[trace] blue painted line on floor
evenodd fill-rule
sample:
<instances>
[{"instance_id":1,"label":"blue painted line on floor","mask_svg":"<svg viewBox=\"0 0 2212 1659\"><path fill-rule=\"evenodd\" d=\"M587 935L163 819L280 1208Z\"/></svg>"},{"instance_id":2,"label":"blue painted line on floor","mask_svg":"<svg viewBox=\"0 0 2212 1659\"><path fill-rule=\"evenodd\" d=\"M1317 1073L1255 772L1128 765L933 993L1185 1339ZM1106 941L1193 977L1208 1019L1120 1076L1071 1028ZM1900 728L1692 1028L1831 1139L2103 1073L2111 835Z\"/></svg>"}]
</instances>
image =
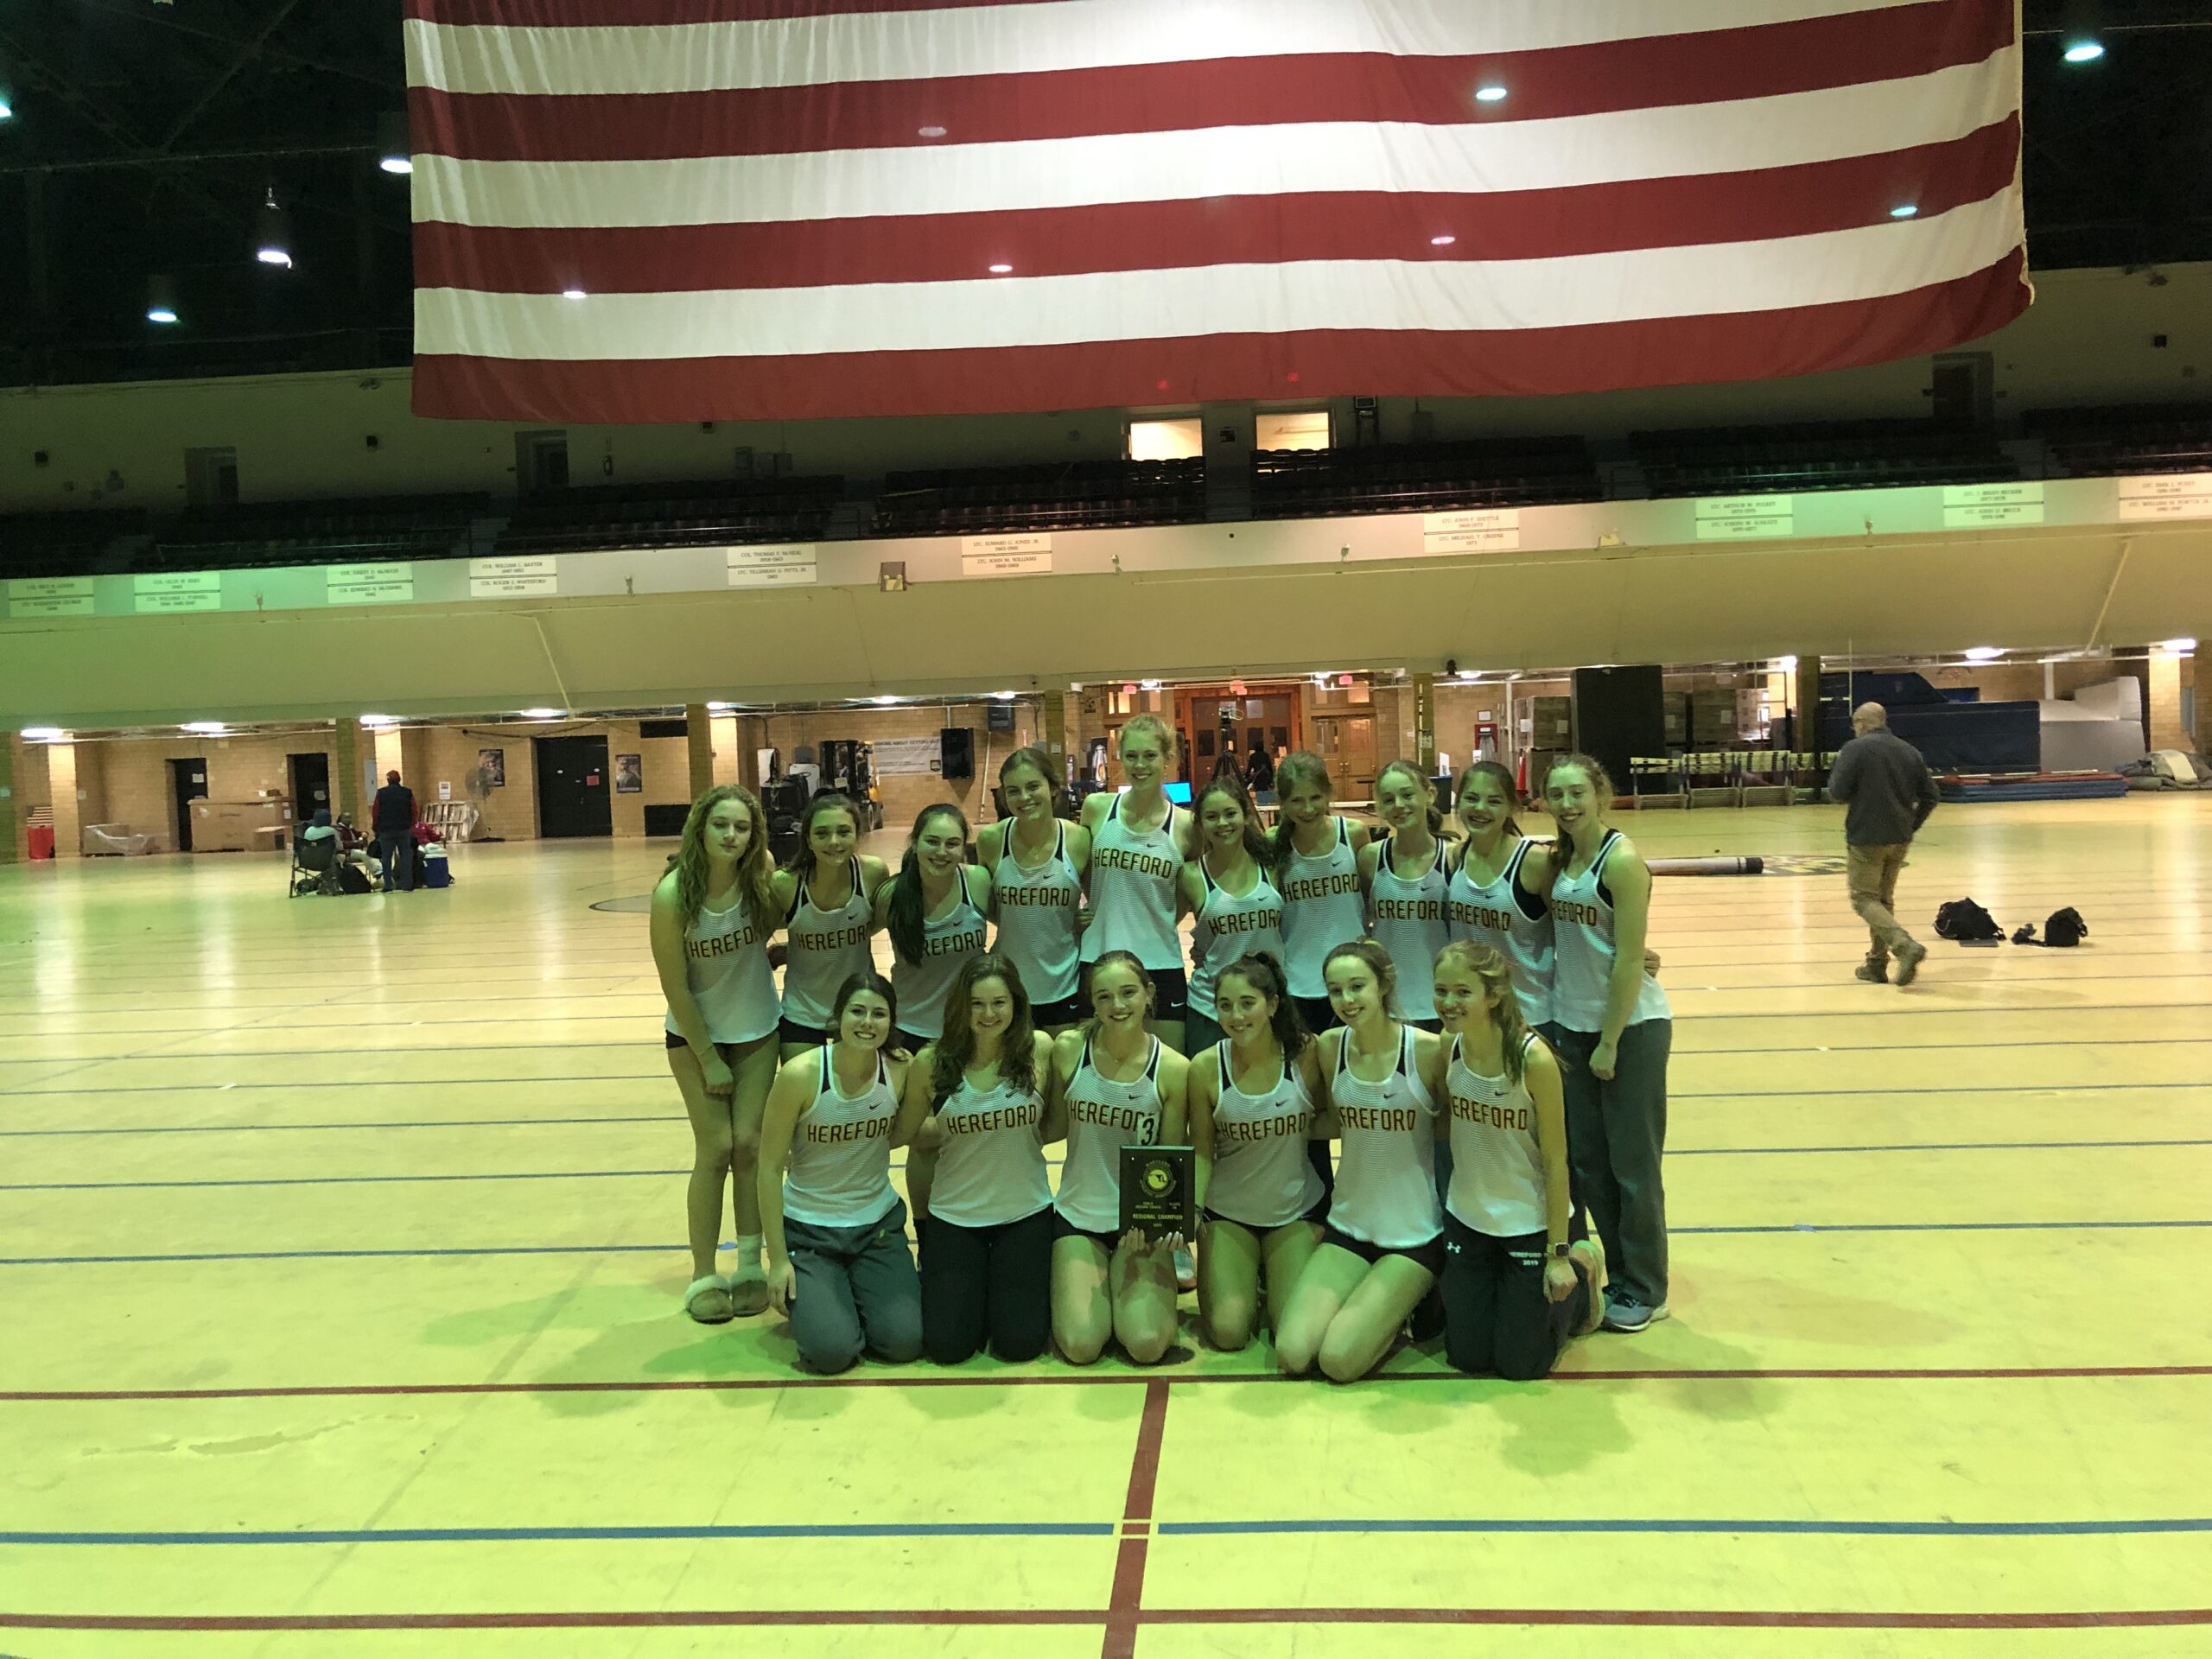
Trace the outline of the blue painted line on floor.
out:
<instances>
[{"instance_id":1,"label":"blue painted line on floor","mask_svg":"<svg viewBox=\"0 0 2212 1659\"><path fill-rule=\"evenodd\" d=\"M2212 1532L2212 1517L2126 1520L2036 1522L1853 1521L1752 1519L1525 1518L1403 1520L1268 1520L1214 1522L1154 1522L1155 1534L1199 1535L1293 1534L1616 1534L1777 1535L1864 1536L2073 1536Z\"/></svg>"},{"instance_id":2,"label":"blue painted line on floor","mask_svg":"<svg viewBox=\"0 0 2212 1659\"><path fill-rule=\"evenodd\" d=\"M513 1255L580 1255L651 1253L683 1254L689 1246L672 1242L665 1243L459 1247L366 1249L321 1249L113 1255L0 1258L0 1267L35 1267L283 1260L467 1257ZM1825 1224L1802 1223L1679 1227L1671 1230L1676 1236L2042 1230L2181 1230L2212 1228L2212 1219L2131 1219L2120 1220Z\"/></svg>"},{"instance_id":3,"label":"blue painted line on floor","mask_svg":"<svg viewBox=\"0 0 2212 1659\"><path fill-rule=\"evenodd\" d=\"M235 1546L521 1541L630 1541L670 1540L865 1539L1032 1536L1113 1537L1120 1529L1113 1522L1011 1522L820 1524L714 1524L619 1527L435 1528L278 1531L1 1531L0 1545L118 1546Z\"/></svg>"}]
</instances>

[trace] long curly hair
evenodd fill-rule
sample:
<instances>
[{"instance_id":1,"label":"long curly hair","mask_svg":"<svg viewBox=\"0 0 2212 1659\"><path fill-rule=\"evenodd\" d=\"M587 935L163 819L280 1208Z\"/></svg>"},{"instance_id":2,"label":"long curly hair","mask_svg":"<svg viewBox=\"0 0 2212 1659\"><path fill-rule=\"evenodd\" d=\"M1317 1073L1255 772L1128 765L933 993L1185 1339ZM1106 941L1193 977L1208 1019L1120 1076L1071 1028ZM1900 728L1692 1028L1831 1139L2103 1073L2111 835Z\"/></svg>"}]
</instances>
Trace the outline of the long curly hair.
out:
<instances>
[{"instance_id":1,"label":"long curly hair","mask_svg":"<svg viewBox=\"0 0 2212 1659\"><path fill-rule=\"evenodd\" d=\"M1249 952L1223 969L1216 988L1218 997L1221 982L1234 976L1262 997L1273 1000L1276 1005L1270 1017L1270 1027L1283 1052L1286 1064L1292 1063L1311 1039L1295 1002L1288 993L1284 969L1274 955L1265 951Z\"/></svg>"},{"instance_id":2,"label":"long curly hair","mask_svg":"<svg viewBox=\"0 0 2212 1659\"><path fill-rule=\"evenodd\" d=\"M696 922L707 894L709 875L709 860L704 840L707 822L715 808L734 800L743 807L751 830L748 843L738 863L738 885L749 921L765 935L776 921L772 881L773 869L766 815L756 796L741 785L725 785L712 787L695 799L686 816L674 864L680 916L686 931Z\"/></svg>"},{"instance_id":3,"label":"long curly hair","mask_svg":"<svg viewBox=\"0 0 2212 1659\"><path fill-rule=\"evenodd\" d=\"M1014 962L1003 954L987 950L964 960L946 997L942 1033L936 1046L931 1074L931 1091L940 1103L957 1090L974 1058L977 1042L970 1025L970 1001L976 984L995 976L1006 983L1014 1012L1002 1039L999 1064L1001 1078L1022 1092L1037 1092L1032 1007Z\"/></svg>"}]
</instances>

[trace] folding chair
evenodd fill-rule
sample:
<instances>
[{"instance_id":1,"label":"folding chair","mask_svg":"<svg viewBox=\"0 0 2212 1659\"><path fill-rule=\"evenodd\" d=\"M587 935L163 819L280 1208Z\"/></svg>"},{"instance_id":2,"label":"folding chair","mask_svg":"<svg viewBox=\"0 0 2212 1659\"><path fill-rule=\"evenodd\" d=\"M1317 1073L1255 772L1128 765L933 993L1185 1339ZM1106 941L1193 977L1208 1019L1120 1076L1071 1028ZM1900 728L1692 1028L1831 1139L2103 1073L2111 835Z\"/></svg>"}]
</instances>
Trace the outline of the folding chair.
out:
<instances>
[{"instance_id":1,"label":"folding chair","mask_svg":"<svg viewBox=\"0 0 2212 1659\"><path fill-rule=\"evenodd\" d=\"M287 878L289 896L295 897L314 894L334 895L340 891L336 873L340 841L334 836L309 841L302 838L308 825L296 824L289 838L293 855Z\"/></svg>"}]
</instances>

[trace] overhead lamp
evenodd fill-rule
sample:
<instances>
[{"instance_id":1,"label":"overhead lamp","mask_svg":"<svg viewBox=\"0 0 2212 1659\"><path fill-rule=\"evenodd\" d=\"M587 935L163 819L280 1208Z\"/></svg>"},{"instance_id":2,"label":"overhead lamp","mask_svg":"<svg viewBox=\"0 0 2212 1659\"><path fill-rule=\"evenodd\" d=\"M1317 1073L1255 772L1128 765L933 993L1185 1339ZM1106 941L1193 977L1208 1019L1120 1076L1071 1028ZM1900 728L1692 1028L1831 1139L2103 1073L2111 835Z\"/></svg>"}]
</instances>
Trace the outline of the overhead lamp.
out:
<instances>
[{"instance_id":1,"label":"overhead lamp","mask_svg":"<svg viewBox=\"0 0 2212 1659\"><path fill-rule=\"evenodd\" d=\"M52 741L62 740L67 734L61 728L48 726L23 727L20 734L24 741Z\"/></svg>"},{"instance_id":2,"label":"overhead lamp","mask_svg":"<svg viewBox=\"0 0 2212 1659\"><path fill-rule=\"evenodd\" d=\"M709 701L704 706L710 712L728 712L733 710L736 705L733 702L726 701Z\"/></svg>"},{"instance_id":3,"label":"overhead lamp","mask_svg":"<svg viewBox=\"0 0 2212 1659\"><path fill-rule=\"evenodd\" d=\"M3 89L0 89L0 123L11 119L14 114L10 95Z\"/></svg>"},{"instance_id":4,"label":"overhead lamp","mask_svg":"<svg viewBox=\"0 0 2212 1659\"><path fill-rule=\"evenodd\" d=\"M1160 690L1162 683L1157 679L1144 679L1140 682L1141 689L1147 691L1155 691Z\"/></svg>"},{"instance_id":5,"label":"overhead lamp","mask_svg":"<svg viewBox=\"0 0 2212 1659\"><path fill-rule=\"evenodd\" d=\"M1008 690L997 691L989 694L994 700L1010 701L1017 698L1018 693L1014 690Z\"/></svg>"},{"instance_id":6,"label":"overhead lamp","mask_svg":"<svg viewBox=\"0 0 2212 1659\"><path fill-rule=\"evenodd\" d=\"M1004 275L1012 273L1014 267L1010 263L994 263L988 267L990 273L995 275Z\"/></svg>"},{"instance_id":7,"label":"overhead lamp","mask_svg":"<svg viewBox=\"0 0 2212 1659\"><path fill-rule=\"evenodd\" d=\"M1479 678L1481 671L1476 670L1462 669L1455 671L1454 677L1461 681L1471 682Z\"/></svg>"},{"instance_id":8,"label":"overhead lamp","mask_svg":"<svg viewBox=\"0 0 2212 1659\"><path fill-rule=\"evenodd\" d=\"M180 320L173 278L157 274L149 277L146 317L149 322L165 326L176 324Z\"/></svg>"},{"instance_id":9,"label":"overhead lamp","mask_svg":"<svg viewBox=\"0 0 2212 1659\"><path fill-rule=\"evenodd\" d=\"M2066 62L2077 65L2094 61L2104 56L2106 48L2100 41L2090 38L2084 38L2069 41L2063 49L2063 57Z\"/></svg>"},{"instance_id":10,"label":"overhead lamp","mask_svg":"<svg viewBox=\"0 0 2212 1659\"><path fill-rule=\"evenodd\" d=\"M934 139L946 136L947 130L944 125L932 124L919 127L917 130L919 137Z\"/></svg>"},{"instance_id":11,"label":"overhead lamp","mask_svg":"<svg viewBox=\"0 0 2212 1659\"><path fill-rule=\"evenodd\" d=\"M1433 236L1430 239L1430 245L1436 247L1445 247L1453 245L1456 242L1456 236L1448 233Z\"/></svg>"},{"instance_id":12,"label":"overhead lamp","mask_svg":"<svg viewBox=\"0 0 2212 1659\"><path fill-rule=\"evenodd\" d=\"M276 202L272 185L267 188L264 204L257 212L256 257L259 262L275 268L291 269L294 263L289 251L289 221L284 211Z\"/></svg>"},{"instance_id":13,"label":"overhead lamp","mask_svg":"<svg viewBox=\"0 0 2212 1659\"><path fill-rule=\"evenodd\" d=\"M2178 655L2186 654L2196 649L2198 642L2195 638L2178 638L2160 642L2157 647L2159 651Z\"/></svg>"},{"instance_id":14,"label":"overhead lamp","mask_svg":"<svg viewBox=\"0 0 2212 1659\"><path fill-rule=\"evenodd\" d=\"M2105 48L2099 37L2100 8L2094 0L2066 0L2061 33L2063 59L2066 63L2078 65L2096 61L2105 54Z\"/></svg>"},{"instance_id":15,"label":"overhead lamp","mask_svg":"<svg viewBox=\"0 0 2212 1659\"><path fill-rule=\"evenodd\" d=\"M219 721L197 721L185 722L181 728L186 731L203 734L219 734L226 730L225 722Z\"/></svg>"},{"instance_id":16,"label":"overhead lamp","mask_svg":"<svg viewBox=\"0 0 2212 1659\"><path fill-rule=\"evenodd\" d=\"M1799 658L1794 654L1783 656L1774 660L1774 668L1779 671L1789 672L1796 671L1799 664Z\"/></svg>"},{"instance_id":17,"label":"overhead lamp","mask_svg":"<svg viewBox=\"0 0 2212 1659\"><path fill-rule=\"evenodd\" d=\"M556 720L564 717L568 711L556 708L537 707L521 710L522 718L536 720Z\"/></svg>"},{"instance_id":18,"label":"overhead lamp","mask_svg":"<svg viewBox=\"0 0 2212 1659\"><path fill-rule=\"evenodd\" d=\"M1475 99L1480 103L1493 104L1503 101L1508 97L1508 91L1503 85L1489 84L1478 88L1474 94Z\"/></svg>"},{"instance_id":19,"label":"overhead lamp","mask_svg":"<svg viewBox=\"0 0 2212 1659\"><path fill-rule=\"evenodd\" d=\"M563 289L563 298L570 301L582 301L587 297L587 291L582 289L574 287Z\"/></svg>"},{"instance_id":20,"label":"overhead lamp","mask_svg":"<svg viewBox=\"0 0 2212 1659\"><path fill-rule=\"evenodd\" d=\"M1893 207L1890 211L1890 216L1894 219L1905 219L1916 217L1919 211L1916 203L1904 203Z\"/></svg>"},{"instance_id":21,"label":"overhead lamp","mask_svg":"<svg viewBox=\"0 0 2212 1659\"><path fill-rule=\"evenodd\" d=\"M407 118L403 111L391 111L380 116L378 121L378 168L389 175L404 175L411 174L413 168Z\"/></svg>"},{"instance_id":22,"label":"overhead lamp","mask_svg":"<svg viewBox=\"0 0 2212 1659\"><path fill-rule=\"evenodd\" d=\"M2002 648L1984 646L1967 649L1963 653L1966 661L1974 663L1987 662L2002 657L2005 653Z\"/></svg>"},{"instance_id":23,"label":"overhead lamp","mask_svg":"<svg viewBox=\"0 0 2212 1659\"><path fill-rule=\"evenodd\" d=\"M381 728L395 723L394 717L386 715L376 713L362 714L358 719L362 726L372 728Z\"/></svg>"},{"instance_id":24,"label":"overhead lamp","mask_svg":"<svg viewBox=\"0 0 2212 1659\"><path fill-rule=\"evenodd\" d=\"M879 706L895 705L902 700L897 696L887 695L873 696L868 700L873 703Z\"/></svg>"}]
</instances>

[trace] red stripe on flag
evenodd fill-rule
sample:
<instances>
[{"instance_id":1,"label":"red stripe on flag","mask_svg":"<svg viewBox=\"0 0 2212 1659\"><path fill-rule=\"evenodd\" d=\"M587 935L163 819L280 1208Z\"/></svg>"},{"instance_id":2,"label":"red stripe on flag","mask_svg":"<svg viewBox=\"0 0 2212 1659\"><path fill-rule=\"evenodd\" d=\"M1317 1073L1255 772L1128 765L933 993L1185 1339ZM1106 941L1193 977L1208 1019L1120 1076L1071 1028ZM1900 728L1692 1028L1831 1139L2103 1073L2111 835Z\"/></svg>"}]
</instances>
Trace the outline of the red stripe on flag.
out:
<instances>
[{"instance_id":1,"label":"red stripe on flag","mask_svg":"<svg viewBox=\"0 0 2212 1659\"><path fill-rule=\"evenodd\" d=\"M413 410L433 418L651 423L694 421L1022 412L1274 396L1316 399L1383 387L1408 396L1526 396L1803 374L1893 360L1949 347L1993 331L2020 315L2029 302L2023 250L1971 276L1880 299L1778 310L1514 332L1321 331L1014 348L844 353L781 358L565 361L425 355L416 358Z\"/></svg>"},{"instance_id":2,"label":"red stripe on flag","mask_svg":"<svg viewBox=\"0 0 2212 1659\"><path fill-rule=\"evenodd\" d=\"M416 86L409 95L415 149L473 159L537 161L643 160L929 146L1325 122L1434 124L1547 119L1792 94L1910 77L1980 61L2013 41L2012 0L1937 0L1897 9L1694 35L1662 36L1480 57L1397 57L1378 54L1320 54L1150 64L1045 73L656 94L458 94ZM1474 89L1491 83L1509 88L1509 99L1491 106L1475 102Z\"/></svg>"},{"instance_id":3,"label":"red stripe on flag","mask_svg":"<svg viewBox=\"0 0 2212 1659\"><path fill-rule=\"evenodd\" d=\"M430 220L416 226L415 264L418 286L520 293L637 293L979 279L996 263L1025 277L1102 271L1340 259L1494 260L1559 257L1809 234L1885 223L1897 204L1914 203L1923 219L1999 194L2015 180L2020 144L2018 122L2011 118L1957 141L1878 156L1734 174L1629 181L1541 191L1471 194L1361 192L1111 204L1090 207L758 224L575 229L483 228Z\"/></svg>"},{"instance_id":4,"label":"red stripe on flag","mask_svg":"<svg viewBox=\"0 0 2212 1659\"><path fill-rule=\"evenodd\" d=\"M640 27L805 19L839 15L871 15L1058 3L1054 0L404 0L404 16L442 25L518 28Z\"/></svg>"}]
</instances>

